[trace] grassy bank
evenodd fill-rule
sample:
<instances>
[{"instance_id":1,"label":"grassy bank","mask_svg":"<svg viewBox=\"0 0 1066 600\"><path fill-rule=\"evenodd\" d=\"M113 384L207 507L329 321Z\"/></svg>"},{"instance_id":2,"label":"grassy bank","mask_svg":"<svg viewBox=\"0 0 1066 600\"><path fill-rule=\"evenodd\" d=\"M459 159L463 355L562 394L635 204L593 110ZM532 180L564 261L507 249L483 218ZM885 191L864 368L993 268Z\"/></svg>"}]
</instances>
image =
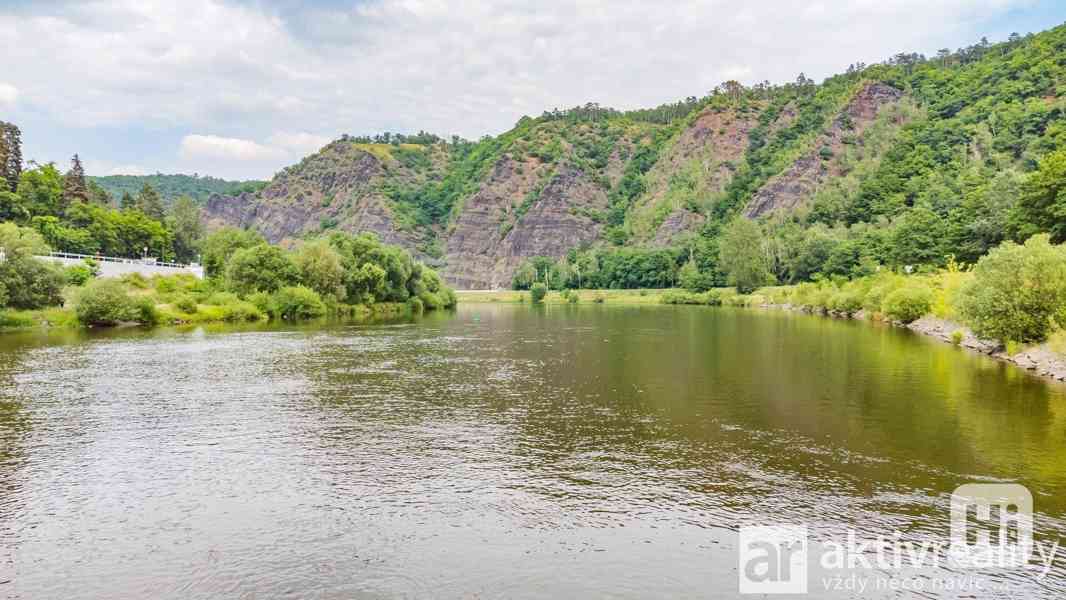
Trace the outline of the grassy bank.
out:
<instances>
[{"instance_id":1,"label":"grassy bank","mask_svg":"<svg viewBox=\"0 0 1066 600\"><path fill-rule=\"evenodd\" d=\"M62 289L63 305L33 310L19 310L9 309L0 311L0 331L24 330L36 328L65 329L126 324L146 326L177 326L184 325L332 319L357 321L398 317L426 310L419 302L381 302L361 304L350 304L324 299L305 288L284 288L272 294L255 293L244 296L222 290L217 282L197 279L189 275L147 278L134 274L118 279L93 280L81 286L72 285Z\"/></svg>"},{"instance_id":2,"label":"grassy bank","mask_svg":"<svg viewBox=\"0 0 1066 600\"><path fill-rule=\"evenodd\" d=\"M570 290L565 294L559 291L549 291L541 302L551 304L583 303L588 304L661 304L663 293L669 290L656 289L626 290ZM456 291L460 303L531 303L531 295L529 291L506 290L474 290L470 291ZM577 300L571 300L571 296L576 296Z\"/></svg>"}]
</instances>

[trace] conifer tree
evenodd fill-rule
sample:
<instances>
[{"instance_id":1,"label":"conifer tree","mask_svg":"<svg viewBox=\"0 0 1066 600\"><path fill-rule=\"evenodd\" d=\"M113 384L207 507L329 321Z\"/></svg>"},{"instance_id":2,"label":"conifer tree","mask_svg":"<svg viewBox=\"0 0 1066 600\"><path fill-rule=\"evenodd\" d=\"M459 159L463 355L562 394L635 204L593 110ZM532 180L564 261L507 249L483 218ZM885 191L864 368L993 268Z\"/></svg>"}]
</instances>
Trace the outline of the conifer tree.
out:
<instances>
[{"instance_id":1,"label":"conifer tree","mask_svg":"<svg viewBox=\"0 0 1066 600\"><path fill-rule=\"evenodd\" d=\"M21 133L18 127L11 123L0 121L0 179L4 180L5 189L12 192L16 191L22 169Z\"/></svg>"},{"instance_id":2,"label":"conifer tree","mask_svg":"<svg viewBox=\"0 0 1066 600\"><path fill-rule=\"evenodd\" d=\"M75 202L88 202L90 197L83 167L79 157L76 153L72 159L72 168L65 174L63 184L63 203L66 208Z\"/></svg>"},{"instance_id":3,"label":"conifer tree","mask_svg":"<svg viewBox=\"0 0 1066 600\"><path fill-rule=\"evenodd\" d=\"M146 182L136 198L136 207L143 213L154 220L162 222L165 217L165 211L161 197L157 191L148 184Z\"/></svg>"},{"instance_id":4,"label":"conifer tree","mask_svg":"<svg viewBox=\"0 0 1066 600\"><path fill-rule=\"evenodd\" d=\"M121 210L131 210L137 207L137 203L135 199L128 191L124 191L120 199L119 206Z\"/></svg>"}]
</instances>

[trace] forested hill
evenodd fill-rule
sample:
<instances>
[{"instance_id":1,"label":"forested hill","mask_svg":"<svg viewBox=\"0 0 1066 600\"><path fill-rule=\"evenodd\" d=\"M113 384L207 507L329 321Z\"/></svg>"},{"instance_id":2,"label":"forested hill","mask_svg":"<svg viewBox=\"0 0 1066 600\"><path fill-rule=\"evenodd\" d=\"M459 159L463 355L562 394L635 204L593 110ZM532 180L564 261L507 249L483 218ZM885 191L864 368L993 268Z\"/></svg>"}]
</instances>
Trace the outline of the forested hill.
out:
<instances>
[{"instance_id":1,"label":"forested hill","mask_svg":"<svg viewBox=\"0 0 1066 600\"><path fill-rule=\"evenodd\" d=\"M953 260L972 262L1005 239L1021 240L1040 230L1066 236L1061 181L1066 175L1066 25L1045 32L938 52L934 57L902 53L876 65L857 64L819 84L800 74L793 83L746 86L730 80L707 94L651 109L623 112L592 104L521 119L511 131L475 142L426 136L343 137L280 173L259 192L211 197L204 216L210 226L229 224L256 229L273 241L313 236L329 230L372 231L441 266L448 281L461 288L507 287L537 272L557 286L658 287L676 284L681 276L696 287L725 284L718 241L736 224L767 257L759 277L767 283L804 281L822 276L858 276L880 266L935 267Z\"/></svg>"},{"instance_id":2,"label":"forested hill","mask_svg":"<svg viewBox=\"0 0 1066 600\"><path fill-rule=\"evenodd\" d=\"M214 194L235 195L246 192L256 192L264 186L266 182L254 181L230 181L209 176L174 174L155 174L153 175L128 175L90 176L89 178L106 191L112 198L120 199L126 192L135 197L146 184L155 189L168 204L179 197L187 196L200 203L206 202Z\"/></svg>"}]
</instances>

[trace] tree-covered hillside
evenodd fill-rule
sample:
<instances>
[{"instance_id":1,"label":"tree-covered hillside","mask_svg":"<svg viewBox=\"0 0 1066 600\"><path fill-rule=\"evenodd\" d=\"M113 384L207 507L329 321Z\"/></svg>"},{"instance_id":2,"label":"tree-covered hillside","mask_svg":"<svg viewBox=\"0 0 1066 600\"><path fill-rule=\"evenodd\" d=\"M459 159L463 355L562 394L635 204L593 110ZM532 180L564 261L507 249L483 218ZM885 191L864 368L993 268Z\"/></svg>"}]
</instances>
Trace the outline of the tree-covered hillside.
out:
<instances>
[{"instance_id":1,"label":"tree-covered hillside","mask_svg":"<svg viewBox=\"0 0 1066 600\"><path fill-rule=\"evenodd\" d=\"M182 196L186 196L202 204L214 194L235 195L246 192L256 192L264 186L267 182L255 181L230 181L209 176L174 174L157 174L151 175L126 175L90 176L89 179L97 184L111 196L117 200L127 193L134 196L140 192L146 184L158 191L167 204Z\"/></svg>"},{"instance_id":2,"label":"tree-covered hillside","mask_svg":"<svg viewBox=\"0 0 1066 600\"><path fill-rule=\"evenodd\" d=\"M745 86L730 80L704 95L646 110L620 111L593 104L522 118L511 131L472 142L429 135L344 138L283 172L258 195L229 200L219 197L207 206L210 218L259 229L269 238L302 237L327 229L371 230L439 262L449 280L464 288L510 285L515 274L528 274L531 261L553 265L547 276L555 286L629 287L675 285L683 275L694 288L723 284L730 278L719 240L737 218L753 221L758 233L735 238L754 240L767 263L766 281L797 282L819 277L861 275L881 267L922 269L945 265L950 258L971 263L1004 240L1022 241L1038 231L1058 232L1062 151L1066 146L1066 25L1045 32L938 52L934 57L903 53L875 65L856 64L818 84L801 73L792 83Z\"/></svg>"}]
</instances>

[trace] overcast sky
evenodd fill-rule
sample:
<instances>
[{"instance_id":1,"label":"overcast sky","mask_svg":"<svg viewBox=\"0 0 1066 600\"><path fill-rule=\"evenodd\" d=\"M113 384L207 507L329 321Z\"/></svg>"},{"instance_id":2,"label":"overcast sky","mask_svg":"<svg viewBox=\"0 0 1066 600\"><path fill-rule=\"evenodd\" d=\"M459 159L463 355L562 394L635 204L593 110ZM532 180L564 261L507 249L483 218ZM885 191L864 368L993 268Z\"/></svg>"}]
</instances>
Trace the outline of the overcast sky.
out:
<instances>
[{"instance_id":1,"label":"overcast sky","mask_svg":"<svg viewBox=\"0 0 1066 600\"><path fill-rule=\"evenodd\" d=\"M858 61L873 63L900 51L935 52L937 48L966 46L984 36L1001 41L1011 32L1039 31L1066 22L1066 3L1061 0L689 0L479 1L383 0L303 2L295 0L164 0L68 1L0 0L0 118L22 126L25 158L56 162L66 170L71 154L80 153L90 174L195 172L230 178L265 178L343 133L412 132L423 130L472 138L505 131L523 115L593 101L619 108L645 107L703 93L731 77L746 82L792 80L801 71L818 81Z\"/></svg>"}]
</instances>

